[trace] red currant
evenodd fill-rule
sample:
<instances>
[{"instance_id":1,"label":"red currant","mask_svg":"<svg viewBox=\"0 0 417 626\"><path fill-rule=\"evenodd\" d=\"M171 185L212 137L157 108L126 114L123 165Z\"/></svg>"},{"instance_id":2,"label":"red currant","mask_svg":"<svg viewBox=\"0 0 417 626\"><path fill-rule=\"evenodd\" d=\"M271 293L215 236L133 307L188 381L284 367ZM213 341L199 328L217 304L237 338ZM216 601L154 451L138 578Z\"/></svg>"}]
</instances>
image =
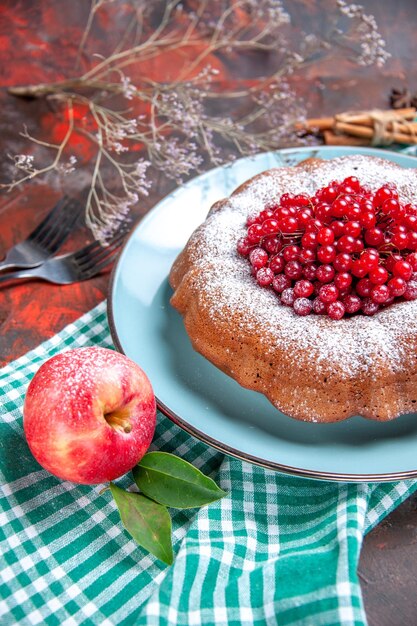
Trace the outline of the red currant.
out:
<instances>
[{"instance_id":1,"label":"red currant","mask_svg":"<svg viewBox=\"0 0 417 626\"><path fill-rule=\"evenodd\" d=\"M327 308L327 313L330 318L334 320L338 320L342 319L345 313L345 308L344 304L340 301L337 300L329 304Z\"/></svg>"},{"instance_id":2,"label":"red currant","mask_svg":"<svg viewBox=\"0 0 417 626\"><path fill-rule=\"evenodd\" d=\"M394 276L402 278L407 281L410 279L413 273L413 269L412 265L405 260L399 260L394 264L393 271Z\"/></svg>"},{"instance_id":3,"label":"red currant","mask_svg":"<svg viewBox=\"0 0 417 626\"><path fill-rule=\"evenodd\" d=\"M383 267L382 266L378 266L370 271L369 274L369 278L372 283L376 285L380 285L385 283L386 282L388 278L388 274L387 270Z\"/></svg>"},{"instance_id":4,"label":"red currant","mask_svg":"<svg viewBox=\"0 0 417 626\"><path fill-rule=\"evenodd\" d=\"M353 294L349 294L343 298L343 305L344 303L346 313L353 314L357 312L361 309L362 304L362 300L358 296Z\"/></svg>"},{"instance_id":5,"label":"red currant","mask_svg":"<svg viewBox=\"0 0 417 626\"><path fill-rule=\"evenodd\" d=\"M302 274L302 266L299 262L295 260L290 260L286 265L284 271L285 275L292 279L293 280L298 280L301 278Z\"/></svg>"},{"instance_id":6,"label":"red currant","mask_svg":"<svg viewBox=\"0 0 417 626\"><path fill-rule=\"evenodd\" d=\"M263 287L269 286L272 282L274 277L274 274L271 269L266 267L263 267L257 271L256 275L256 279L259 285Z\"/></svg>"},{"instance_id":7,"label":"red currant","mask_svg":"<svg viewBox=\"0 0 417 626\"><path fill-rule=\"evenodd\" d=\"M307 298L312 294L314 289L313 285L310 281L301 279L303 280L301 280L297 281L294 286L294 293L297 298Z\"/></svg>"},{"instance_id":8,"label":"red currant","mask_svg":"<svg viewBox=\"0 0 417 626\"><path fill-rule=\"evenodd\" d=\"M293 307L295 313L300 316L306 316L310 314L312 310L313 306L311 301L307 298L303 297L299 297L294 300Z\"/></svg>"},{"instance_id":9,"label":"red currant","mask_svg":"<svg viewBox=\"0 0 417 626\"><path fill-rule=\"evenodd\" d=\"M325 264L326 265L320 265L317 270L316 272L316 276L318 280L322 283L330 283L333 279L335 275L335 270L333 266Z\"/></svg>"},{"instance_id":10,"label":"red currant","mask_svg":"<svg viewBox=\"0 0 417 626\"><path fill-rule=\"evenodd\" d=\"M282 291L281 296L281 303L287 306L293 306L295 299L295 297L294 292L292 288L287 288Z\"/></svg>"},{"instance_id":11,"label":"red currant","mask_svg":"<svg viewBox=\"0 0 417 626\"><path fill-rule=\"evenodd\" d=\"M273 289L279 293L283 292L286 289L291 287L291 279L287 277L287 276L283 274L280 274L275 276L272 282L272 285Z\"/></svg>"},{"instance_id":12,"label":"red currant","mask_svg":"<svg viewBox=\"0 0 417 626\"><path fill-rule=\"evenodd\" d=\"M334 302L338 299L339 294L339 290L334 283L329 283L331 284L326 284L320 287L319 294L320 299L327 304Z\"/></svg>"}]
</instances>

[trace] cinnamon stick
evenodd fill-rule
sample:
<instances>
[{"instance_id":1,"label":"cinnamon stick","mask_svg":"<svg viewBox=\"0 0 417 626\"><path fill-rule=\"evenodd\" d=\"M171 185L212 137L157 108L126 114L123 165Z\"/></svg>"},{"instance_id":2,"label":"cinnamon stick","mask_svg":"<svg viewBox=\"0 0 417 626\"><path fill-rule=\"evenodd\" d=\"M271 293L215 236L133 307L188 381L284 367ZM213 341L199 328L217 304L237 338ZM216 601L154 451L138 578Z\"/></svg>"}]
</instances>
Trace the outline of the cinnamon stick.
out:
<instances>
[{"instance_id":1,"label":"cinnamon stick","mask_svg":"<svg viewBox=\"0 0 417 626\"><path fill-rule=\"evenodd\" d=\"M324 141L326 145L339 146L369 146L371 142L369 139L357 137L350 136L342 134L337 134L332 130L325 130L323 133Z\"/></svg>"},{"instance_id":2,"label":"cinnamon stick","mask_svg":"<svg viewBox=\"0 0 417 626\"><path fill-rule=\"evenodd\" d=\"M373 129L368 127L354 124L350 124L336 121L334 128L335 131L339 131L349 135L362 138L366 138L372 140L374 133ZM393 142L402 143L413 144L417 144L417 135L407 134L405 133L393 132L390 137Z\"/></svg>"},{"instance_id":3,"label":"cinnamon stick","mask_svg":"<svg viewBox=\"0 0 417 626\"><path fill-rule=\"evenodd\" d=\"M294 127L298 130L307 130L324 131L333 129L338 116L344 117L346 114L342 113L333 117L313 118L309 118L303 123L297 123ZM349 115L349 123L372 127L373 125L373 120L369 112L361 112L356 115L353 113ZM398 121L405 120L413 120L416 115L416 109L413 107L409 107L390 111L392 115L399 118Z\"/></svg>"}]
</instances>

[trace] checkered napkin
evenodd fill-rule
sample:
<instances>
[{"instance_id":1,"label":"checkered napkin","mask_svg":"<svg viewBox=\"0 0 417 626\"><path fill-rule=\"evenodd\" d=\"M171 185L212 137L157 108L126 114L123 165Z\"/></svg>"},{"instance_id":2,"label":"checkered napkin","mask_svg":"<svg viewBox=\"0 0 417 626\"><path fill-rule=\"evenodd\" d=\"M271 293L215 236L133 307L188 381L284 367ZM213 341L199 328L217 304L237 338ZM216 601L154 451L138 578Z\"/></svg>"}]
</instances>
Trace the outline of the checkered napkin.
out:
<instances>
[{"instance_id":1,"label":"checkered napkin","mask_svg":"<svg viewBox=\"0 0 417 626\"><path fill-rule=\"evenodd\" d=\"M173 512L175 563L169 568L137 546L123 528L109 490L102 492L102 486L80 486L56 479L41 468L30 454L22 432L22 406L28 382L44 360L65 349L93 345L111 347L104 302L39 347L5 367L0 373L1 414L0 421L0 624L95 625L106 626L167 624L178 625L236 625L269 624L290 625L367 624L356 571L363 535L417 488L417 481L405 481L392 484L346 484L317 481L282 475L222 455L182 431L160 414L153 447L180 455L217 480L230 495L203 509ZM118 482L127 489L132 484L128 475Z\"/></svg>"}]
</instances>

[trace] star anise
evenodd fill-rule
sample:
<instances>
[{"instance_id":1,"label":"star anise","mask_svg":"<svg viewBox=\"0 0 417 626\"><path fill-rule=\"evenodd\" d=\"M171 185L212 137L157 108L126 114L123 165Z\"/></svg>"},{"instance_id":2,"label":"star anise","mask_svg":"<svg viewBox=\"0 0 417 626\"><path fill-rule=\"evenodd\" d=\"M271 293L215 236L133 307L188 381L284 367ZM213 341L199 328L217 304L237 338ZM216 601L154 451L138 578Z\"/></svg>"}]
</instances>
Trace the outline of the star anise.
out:
<instances>
[{"instance_id":1,"label":"star anise","mask_svg":"<svg viewBox=\"0 0 417 626\"><path fill-rule=\"evenodd\" d=\"M404 88L400 89L396 88L392 88L390 95L390 102L391 108L396 109L406 108L413 107L417 108L417 93L412 94L408 88Z\"/></svg>"}]
</instances>

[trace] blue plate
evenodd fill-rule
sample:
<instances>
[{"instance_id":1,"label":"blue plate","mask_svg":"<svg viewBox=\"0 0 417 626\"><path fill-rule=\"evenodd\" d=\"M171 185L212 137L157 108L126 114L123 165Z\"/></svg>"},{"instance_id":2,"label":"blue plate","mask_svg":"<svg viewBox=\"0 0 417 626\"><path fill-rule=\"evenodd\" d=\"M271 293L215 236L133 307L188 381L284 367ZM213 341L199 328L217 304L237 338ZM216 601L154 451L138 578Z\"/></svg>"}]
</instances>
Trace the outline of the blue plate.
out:
<instances>
[{"instance_id":1,"label":"blue plate","mask_svg":"<svg viewBox=\"0 0 417 626\"><path fill-rule=\"evenodd\" d=\"M359 153L386 158L406 167L417 167L417 158L378 149L324 147L315 149L295 148L238 160L232 165L214 169L182 186L159 203L138 225L126 243L113 272L108 303L108 312L112 336L116 347L140 365L147 373L152 383L160 410L190 434L227 454L276 470L309 477L352 482L369 481L389 481L417 476L417 413L406 415L387 423L373 422L357 417L336 424L315 424L296 421L279 412L260 394L244 389L193 350L179 315L169 304L171 289L167 280L171 265L193 231L205 218L210 207L215 201L228 195L242 182L263 170L295 163L313 155L326 159L348 154Z\"/></svg>"}]
</instances>

